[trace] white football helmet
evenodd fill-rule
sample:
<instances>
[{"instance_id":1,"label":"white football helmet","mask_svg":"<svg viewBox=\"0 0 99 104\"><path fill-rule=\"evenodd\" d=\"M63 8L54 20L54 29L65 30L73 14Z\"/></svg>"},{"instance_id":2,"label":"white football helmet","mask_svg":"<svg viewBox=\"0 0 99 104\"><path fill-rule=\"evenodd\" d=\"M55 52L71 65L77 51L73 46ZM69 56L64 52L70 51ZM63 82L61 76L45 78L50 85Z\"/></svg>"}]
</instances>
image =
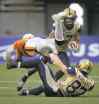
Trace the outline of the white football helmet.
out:
<instances>
[{"instance_id":1,"label":"white football helmet","mask_svg":"<svg viewBox=\"0 0 99 104\"><path fill-rule=\"evenodd\" d=\"M83 14L84 16L84 9L81 7L82 6L77 3L72 3L69 7L70 9L75 10L77 15L76 22L74 23L77 23L81 25L81 27L84 23Z\"/></svg>"},{"instance_id":2,"label":"white football helmet","mask_svg":"<svg viewBox=\"0 0 99 104\"><path fill-rule=\"evenodd\" d=\"M26 41L34 37L33 34L29 33L25 34L22 38L22 40Z\"/></svg>"},{"instance_id":3,"label":"white football helmet","mask_svg":"<svg viewBox=\"0 0 99 104\"><path fill-rule=\"evenodd\" d=\"M84 9L81 7L82 6L77 3L72 3L69 7L70 9L75 10L78 17L82 17L84 14Z\"/></svg>"}]
</instances>

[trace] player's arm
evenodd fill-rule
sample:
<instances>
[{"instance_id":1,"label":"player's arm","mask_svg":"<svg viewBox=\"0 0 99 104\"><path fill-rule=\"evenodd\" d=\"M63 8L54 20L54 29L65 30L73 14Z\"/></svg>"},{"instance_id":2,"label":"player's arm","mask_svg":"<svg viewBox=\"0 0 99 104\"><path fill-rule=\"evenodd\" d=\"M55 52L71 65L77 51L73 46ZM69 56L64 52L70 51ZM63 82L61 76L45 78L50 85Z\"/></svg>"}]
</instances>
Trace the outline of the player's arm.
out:
<instances>
[{"instance_id":1,"label":"player's arm","mask_svg":"<svg viewBox=\"0 0 99 104\"><path fill-rule=\"evenodd\" d=\"M64 18L65 16L65 12L63 11L56 14L53 14L52 17L53 20L56 21L57 21Z\"/></svg>"},{"instance_id":2,"label":"player's arm","mask_svg":"<svg viewBox=\"0 0 99 104\"><path fill-rule=\"evenodd\" d=\"M65 16L65 12L63 11L61 12L60 12L56 14L52 15L52 19L54 20L53 26L54 24L53 28L54 26L54 31L55 39L58 41L63 41L64 40L63 31L63 19Z\"/></svg>"},{"instance_id":3,"label":"player's arm","mask_svg":"<svg viewBox=\"0 0 99 104\"><path fill-rule=\"evenodd\" d=\"M54 38L55 37L55 33L53 29L49 34L48 38Z\"/></svg>"},{"instance_id":4,"label":"player's arm","mask_svg":"<svg viewBox=\"0 0 99 104\"><path fill-rule=\"evenodd\" d=\"M80 33L78 31L73 39L73 41L74 41L79 44L80 44Z\"/></svg>"},{"instance_id":5,"label":"player's arm","mask_svg":"<svg viewBox=\"0 0 99 104\"><path fill-rule=\"evenodd\" d=\"M80 47L80 32L77 32L73 40L74 41L75 41L77 46L76 47L78 50Z\"/></svg>"},{"instance_id":6,"label":"player's arm","mask_svg":"<svg viewBox=\"0 0 99 104\"><path fill-rule=\"evenodd\" d=\"M54 64L59 67L60 70L67 76L68 75L67 70L67 66L63 64L59 57L56 55L58 54L50 53L49 56L51 59L51 60L53 63Z\"/></svg>"},{"instance_id":7,"label":"player's arm","mask_svg":"<svg viewBox=\"0 0 99 104\"><path fill-rule=\"evenodd\" d=\"M13 62L13 57L15 57L15 53L14 55L15 49L14 51L13 45L11 45L6 49L5 53L4 58L7 70L8 69L10 69L16 67L16 66Z\"/></svg>"},{"instance_id":8,"label":"player's arm","mask_svg":"<svg viewBox=\"0 0 99 104\"><path fill-rule=\"evenodd\" d=\"M81 27L78 23L77 27L77 29L78 27L77 32L73 38L74 41L76 42L78 50L80 47L80 37Z\"/></svg>"},{"instance_id":9,"label":"player's arm","mask_svg":"<svg viewBox=\"0 0 99 104\"><path fill-rule=\"evenodd\" d=\"M75 35L74 35L68 45L68 48L74 50L75 51L79 51L80 47L80 33L81 29L79 28Z\"/></svg>"},{"instance_id":10,"label":"player's arm","mask_svg":"<svg viewBox=\"0 0 99 104\"><path fill-rule=\"evenodd\" d=\"M4 57L3 57L5 61L6 61L11 58L12 51L13 53L14 51L13 45L11 45L5 50L5 54Z\"/></svg>"},{"instance_id":11,"label":"player's arm","mask_svg":"<svg viewBox=\"0 0 99 104\"><path fill-rule=\"evenodd\" d=\"M68 76L71 75L75 75L75 69L72 67L68 67L65 65L64 64L61 60L58 55L58 52L55 47L52 47L52 53L51 51L48 55L53 63L54 64L60 68L58 68L62 73L63 71L64 75Z\"/></svg>"}]
</instances>

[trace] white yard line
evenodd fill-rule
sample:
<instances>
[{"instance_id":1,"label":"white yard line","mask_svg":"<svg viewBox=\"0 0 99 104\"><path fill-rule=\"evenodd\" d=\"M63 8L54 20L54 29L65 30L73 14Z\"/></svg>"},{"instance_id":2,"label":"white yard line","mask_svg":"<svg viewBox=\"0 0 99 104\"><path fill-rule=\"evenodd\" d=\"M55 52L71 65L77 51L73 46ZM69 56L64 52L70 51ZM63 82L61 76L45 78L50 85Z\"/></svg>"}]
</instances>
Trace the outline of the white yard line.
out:
<instances>
[{"instance_id":1,"label":"white yard line","mask_svg":"<svg viewBox=\"0 0 99 104\"><path fill-rule=\"evenodd\" d=\"M16 90L16 88L14 87L7 87L3 86L5 87L0 87L0 89L4 89L5 91L5 89Z\"/></svg>"},{"instance_id":2,"label":"white yard line","mask_svg":"<svg viewBox=\"0 0 99 104\"><path fill-rule=\"evenodd\" d=\"M90 79L90 77L93 78L99 78L99 76L95 75L93 76L89 76Z\"/></svg>"},{"instance_id":3,"label":"white yard line","mask_svg":"<svg viewBox=\"0 0 99 104\"><path fill-rule=\"evenodd\" d=\"M8 80L10 81L4 80L6 81L0 81L0 83L16 83L16 81L12 81Z\"/></svg>"},{"instance_id":4,"label":"white yard line","mask_svg":"<svg viewBox=\"0 0 99 104\"><path fill-rule=\"evenodd\" d=\"M6 80L0 80L0 83L17 83L18 80L13 81L9 80L8 81ZM36 80L33 81L34 83L38 81ZM40 82L39 79L38 82Z\"/></svg>"}]
</instances>

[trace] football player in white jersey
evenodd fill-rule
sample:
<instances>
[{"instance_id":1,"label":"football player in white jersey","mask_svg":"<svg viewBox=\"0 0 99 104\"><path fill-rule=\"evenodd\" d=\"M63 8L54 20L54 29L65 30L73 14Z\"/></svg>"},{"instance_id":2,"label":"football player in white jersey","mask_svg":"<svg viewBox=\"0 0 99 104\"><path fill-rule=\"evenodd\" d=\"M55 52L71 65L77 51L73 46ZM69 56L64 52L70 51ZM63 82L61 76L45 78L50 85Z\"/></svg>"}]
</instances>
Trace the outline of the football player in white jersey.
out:
<instances>
[{"instance_id":1,"label":"football player in white jersey","mask_svg":"<svg viewBox=\"0 0 99 104\"><path fill-rule=\"evenodd\" d=\"M55 40L54 39L50 39L46 38L48 39L43 39L38 37L34 37L36 38L31 39L26 42L25 47L24 47L26 51L25 51L28 55L33 56L34 53L33 52L34 50L38 51L36 52L41 54L41 55L49 57L53 64L58 65L56 66L60 67L60 69L65 75L67 73L66 68L67 70L67 66L63 64L59 57L58 58L58 53L57 48L55 44ZM31 51L27 51L31 49L33 51L29 52Z\"/></svg>"},{"instance_id":2,"label":"football player in white jersey","mask_svg":"<svg viewBox=\"0 0 99 104\"><path fill-rule=\"evenodd\" d=\"M69 8L69 7L64 10L64 11L57 14L52 15L52 17L54 21L54 28L55 28L54 32L54 36L56 41L56 45L60 48L63 47L63 49L67 47L65 46L70 43L69 42L75 41L77 46L73 48L79 48L79 37L81 28L81 24L77 22L76 23L77 16L76 11ZM61 48L60 51L62 51Z\"/></svg>"},{"instance_id":3,"label":"football player in white jersey","mask_svg":"<svg viewBox=\"0 0 99 104\"><path fill-rule=\"evenodd\" d=\"M80 45L80 34L81 28L83 24L83 16L80 14L79 16L79 11L81 11L80 8L77 9L77 7L81 7L79 4L72 4L70 5L65 9L63 11L56 14L52 15L52 19L54 20L54 29L49 35L49 37L53 37L55 39L55 43L58 53L59 56L61 60L65 65L69 66L70 64L69 58L66 52L66 50L79 51ZM62 74L60 71L58 75L57 73L57 78L59 78Z\"/></svg>"},{"instance_id":4,"label":"football player in white jersey","mask_svg":"<svg viewBox=\"0 0 99 104\"><path fill-rule=\"evenodd\" d=\"M85 60L81 62L75 67L77 68L74 68L74 70L76 73L77 74L70 76L72 75L70 75L63 80L62 79L57 81L55 79L53 75L52 69L51 71L48 66L45 65L46 68L43 71L41 68L40 73L40 77L43 83L43 87L41 88L26 89L22 89L21 93L19 94L24 95L37 95L41 94L41 93L43 89L43 93L44 92L46 96L70 96L70 97L72 96L73 97L82 95L89 91L91 91L94 87L95 83L94 80L93 80L89 78L88 77L90 71L92 70L93 64L92 62L88 60Z\"/></svg>"}]
</instances>

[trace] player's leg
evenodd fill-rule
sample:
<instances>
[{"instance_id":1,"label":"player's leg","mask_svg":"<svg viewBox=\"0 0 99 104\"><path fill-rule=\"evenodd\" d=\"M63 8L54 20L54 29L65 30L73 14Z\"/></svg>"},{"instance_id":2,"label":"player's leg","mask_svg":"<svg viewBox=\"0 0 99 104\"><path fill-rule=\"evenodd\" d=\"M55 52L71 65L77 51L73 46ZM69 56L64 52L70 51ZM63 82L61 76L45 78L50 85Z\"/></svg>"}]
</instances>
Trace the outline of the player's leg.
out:
<instances>
[{"instance_id":1,"label":"player's leg","mask_svg":"<svg viewBox=\"0 0 99 104\"><path fill-rule=\"evenodd\" d=\"M35 73L37 71L36 68L32 68L28 69L26 73L18 80L17 85L17 91L20 91L23 87L29 77Z\"/></svg>"},{"instance_id":2,"label":"player's leg","mask_svg":"<svg viewBox=\"0 0 99 104\"><path fill-rule=\"evenodd\" d=\"M39 65L40 69L39 72L40 78L42 81L44 88L44 92L46 96L57 96L57 88L58 90L57 85L55 79L54 81L54 76L52 70L48 67L49 66L43 63L42 63L40 64Z\"/></svg>"},{"instance_id":3,"label":"player's leg","mask_svg":"<svg viewBox=\"0 0 99 104\"><path fill-rule=\"evenodd\" d=\"M45 61L44 57L38 54L39 55L36 55L32 57L30 57L26 56L22 57L22 63L26 64L24 63L28 64L27 63L31 66L29 67L34 67L30 69L28 69L28 72L22 76L18 82L18 85L17 90L20 91L23 87L28 78L38 70L40 70L40 66L39 65L44 61L45 63ZM40 91L41 91L42 86L41 86L37 88L41 88L37 90ZM27 65L23 67L27 68L26 67L28 68L28 65ZM41 65L41 67L42 67L42 66ZM43 90L42 89L42 91L43 91Z\"/></svg>"},{"instance_id":4,"label":"player's leg","mask_svg":"<svg viewBox=\"0 0 99 104\"><path fill-rule=\"evenodd\" d=\"M29 68L27 72L28 73L26 73L19 79L17 89L19 92L21 90L29 77L35 73L38 69L38 65L40 60L39 61L40 57L43 61L43 56L39 55L36 55L31 57L29 56L22 56L22 63L21 67L28 68Z\"/></svg>"},{"instance_id":5,"label":"player's leg","mask_svg":"<svg viewBox=\"0 0 99 104\"><path fill-rule=\"evenodd\" d=\"M41 84L41 86L34 87L30 89L26 88L24 88L20 91L19 95L23 96L32 95L37 95L35 96L39 95L44 92L44 88Z\"/></svg>"},{"instance_id":6,"label":"player's leg","mask_svg":"<svg viewBox=\"0 0 99 104\"><path fill-rule=\"evenodd\" d=\"M35 88L29 89L28 91L30 96L31 95L40 95L42 92L45 93L46 96L57 96L57 91L55 93L55 90L57 90L57 87L55 84L56 83L54 79L54 77L52 71L47 67L49 66L47 66L42 63L43 64L39 64L40 69L39 72L40 78L42 81L43 85L39 86Z\"/></svg>"},{"instance_id":7,"label":"player's leg","mask_svg":"<svg viewBox=\"0 0 99 104\"><path fill-rule=\"evenodd\" d=\"M40 77L43 83L42 85L38 85L37 87L34 87L30 89L26 89L25 87L25 89L23 88L20 94L21 95L41 95L39 94L44 93L48 96L53 94L51 93L52 94L48 93L53 91L48 91L53 89L50 89L49 85L47 83L46 76L45 72L41 71L39 71L41 77ZM40 66L40 67L44 68L41 66Z\"/></svg>"},{"instance_id":8,"label":"player's leg","mask_svg":"<svg viewBox=\"0 0 99 104\"><path fill-rule=\"evenodd\" d=\"M41 84L41 86L38 86L29 90L29 94L32 95L40 95L43 91L44 93L44 88Z\"/></svg>"},{"instance_id":9,"label":"player's leg","mask_svg":"<svg viewBox=\"0 0 99 104\"><path fill-rule=\"evenodd\" d=\"M30 75L32 75L34 73L32 72L33 70L30 71L29 69L28 73L25 74L20 80L22 81L18 81L21 82L22 84L21 84L22 86L18 86L19 88L18 88L18 91L20 91L20 95L37 95L40 94L41 92L43 92L43 86L40 86L35 88L32 88L32 89L26 89L26 88L24 89L23 85L24 85L28 77L29 78ZM36 68L36 70L39 69L40 66L38 65L41 64L43 60L43 57L41 55L35 55L35 56L33 56L32 58L31 57L23 57L24 63L29 62L30 60L32 60L32 64L34 64L34 68ZM28 60L28 61L27 60ZM35 71L35 70L34 71ZM24 84L23 84L24 83Z\"/></svg>"},{"instance_id":10,"label":"player's leg","mask_svg":"<svg viewBox=\"0 0 99 104\"><path fill-rule=\"evenodd\" d=\"M52 72L50 70L47 65L44 64L41 58L39 58L38 60L38 64L40 79L42 80L43 86L41 86L34 88L27 90L29 89L24 90L24 88L21 93L21 94L26 95L32 95L30 94L35 95L37 95L41 93L42 92L44 92L46 96L56 96L57 94L57 93L53 91L53 87L55 91L56 89L57 88L55 84L55 80L54 80Z\"/></svg>"}]
</instances>

